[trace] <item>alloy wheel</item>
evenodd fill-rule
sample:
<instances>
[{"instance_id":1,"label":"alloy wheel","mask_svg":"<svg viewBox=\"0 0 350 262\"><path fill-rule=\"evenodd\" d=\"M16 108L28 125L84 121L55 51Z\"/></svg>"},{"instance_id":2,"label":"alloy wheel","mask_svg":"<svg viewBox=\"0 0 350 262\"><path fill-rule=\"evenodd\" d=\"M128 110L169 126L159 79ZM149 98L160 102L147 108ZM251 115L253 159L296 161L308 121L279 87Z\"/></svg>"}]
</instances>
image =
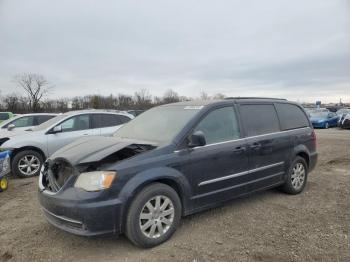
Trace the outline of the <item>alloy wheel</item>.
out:
<instances>
[{"instance_id":1,"label":"alloy wheel","mask_svg":"<svg viewBox=\"0 0 350 262\"><path fill-rule=\"evenodd\" d=\"M139 224L141 231L146 237L155 239L162 236L169 230L173 223L175 214L173 202L167 197L162 195L158 195L146 202L141 211L139 218Z\"/></svg>"},{"instance_id":2,"label":"alloy wheel","mask_svg":"<svg viewBox=\"0 0 350 262\"><path fill-rule=\"evenodd\" d=\"M304 165L301 163L297 163L294 167L292 172L291 179L292 186L293 186L295 190L298 190L303 187L305 180L306 175L306 171Z\"/></svg>"},{"instance_id":3,"label":"alloy wheel","mask_svg":"<svg viewBox=\"0 0 350 262\"><path fill-rule=\"evenodd\" d=\"M25 155L19 160L18 164L18 168L21 173L26 176L30 176L34 174L39 170L40 166L40 161L37 156L31 155Z\"/></svg>"}]
</instances>

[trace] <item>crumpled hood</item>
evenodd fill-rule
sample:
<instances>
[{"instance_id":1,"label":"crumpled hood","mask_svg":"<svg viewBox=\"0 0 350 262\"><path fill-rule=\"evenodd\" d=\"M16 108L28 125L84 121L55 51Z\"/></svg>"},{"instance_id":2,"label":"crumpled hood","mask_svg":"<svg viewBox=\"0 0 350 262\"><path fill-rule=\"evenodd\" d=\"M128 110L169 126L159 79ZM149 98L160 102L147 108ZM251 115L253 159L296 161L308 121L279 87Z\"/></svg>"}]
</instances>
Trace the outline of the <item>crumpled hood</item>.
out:
<instances>
[{"instance_id":1,"label":"crumpled hood","mask_svg":"<svg viewBox=\"0 0 350 262\"><path fill-rule=\"evenodd\" d=\"M97 162L110 155L128 146L133 144L150 145L155 144L148 141L144 141L129 139L124 139L113 137L109 137L97 136L95 137L86 137L79 139L72 143L65 146L59 150L54 153L49 159L53 160L58 158L62 158L67 160L73 165L92 162Z\"/></svg>"}]
</instances>

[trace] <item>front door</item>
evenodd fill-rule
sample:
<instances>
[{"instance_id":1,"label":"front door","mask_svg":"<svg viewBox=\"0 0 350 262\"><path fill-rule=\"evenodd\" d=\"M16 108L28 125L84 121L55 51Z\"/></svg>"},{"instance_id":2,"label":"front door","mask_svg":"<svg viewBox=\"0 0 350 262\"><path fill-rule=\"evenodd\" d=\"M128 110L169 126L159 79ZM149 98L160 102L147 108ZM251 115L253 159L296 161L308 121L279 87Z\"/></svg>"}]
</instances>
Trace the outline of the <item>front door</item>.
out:
<instances>
[{"instance_id":1,"label":"front door","mask_svg":"<svg viewBox=\"0 0 350 262\"><path fill-rule=\"evenodd\" d=\"M211 111L202 119L192 132L203 131L207 145L191 149L188 154L190 159L189 167L194 195L192 199L195 201L195 205L201 207L228 199L245 192L245 175L248 169L248 158L246 152L246 143L244 139L241 139L240 131L237 120L235 110L233 106L225 106L227 107L218 108Z\"/></svg>"}]
</instances>

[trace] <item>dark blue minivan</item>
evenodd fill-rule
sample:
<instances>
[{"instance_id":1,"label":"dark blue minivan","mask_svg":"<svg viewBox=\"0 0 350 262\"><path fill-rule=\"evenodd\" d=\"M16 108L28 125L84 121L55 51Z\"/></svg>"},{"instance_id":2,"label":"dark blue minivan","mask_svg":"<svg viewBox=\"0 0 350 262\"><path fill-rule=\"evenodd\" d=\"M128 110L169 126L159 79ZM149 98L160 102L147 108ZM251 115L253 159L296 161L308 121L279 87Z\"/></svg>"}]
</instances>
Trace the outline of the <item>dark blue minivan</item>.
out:
<instances>
[{"instance_id":1,"label":"dark blue minivan","mask_svg":"<svg viewBox=\"0 0 350 262\"><path fill-rule=\"evenodd\" d=\"M309 172L315 167L317 159L315 133L308 117L303 108L295 103L280 99L256 98L232 98L218 101L193 101L164 105L149 110L123 126L111 137L82 138L64 147L51 156L43 166L39 180L39 199L44 213L48 221L55 226L71 233L88 236L106 234L117 234L124 233L136 245L148 248L159 244L169 239L179 224L180 218L218 205L228 200L254 192L276 187L289 194L298 194L304 190Z\"/></svg>"}]
</instances>

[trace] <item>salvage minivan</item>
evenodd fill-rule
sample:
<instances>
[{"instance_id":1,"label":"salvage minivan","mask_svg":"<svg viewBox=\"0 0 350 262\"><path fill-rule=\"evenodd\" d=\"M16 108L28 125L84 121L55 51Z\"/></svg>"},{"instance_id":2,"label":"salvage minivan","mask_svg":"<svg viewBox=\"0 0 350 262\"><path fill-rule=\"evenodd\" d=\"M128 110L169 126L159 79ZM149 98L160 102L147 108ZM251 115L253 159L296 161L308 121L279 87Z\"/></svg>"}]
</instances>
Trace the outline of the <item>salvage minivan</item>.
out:
<instances>
[{"instance_id":1,"label":"salvage minivan","mask_svg":"<svg viewBox=\"0 0 350 262\"><path fill-rule=\"evenodd\" d=\"M49 157L42 168L39 180L39 198L44 214L49 222L60 229L79 235L90 236L113 233L117 235L123 233L136 245L146 248L158 245L169 239L175 231L182 217L219 205L228 200L258 191L278 187L283 191L290 194L299 194L305 187L308 175L317 163L316 138L313 128L303 108L297 104L281 99L253 98L231 98L218 101L198 101L183 102L156 107L147 111L123 126L111 137L84 138L67 145ZM293 201L292 197L285 201Z\"/></svg>"}]
</instances>

